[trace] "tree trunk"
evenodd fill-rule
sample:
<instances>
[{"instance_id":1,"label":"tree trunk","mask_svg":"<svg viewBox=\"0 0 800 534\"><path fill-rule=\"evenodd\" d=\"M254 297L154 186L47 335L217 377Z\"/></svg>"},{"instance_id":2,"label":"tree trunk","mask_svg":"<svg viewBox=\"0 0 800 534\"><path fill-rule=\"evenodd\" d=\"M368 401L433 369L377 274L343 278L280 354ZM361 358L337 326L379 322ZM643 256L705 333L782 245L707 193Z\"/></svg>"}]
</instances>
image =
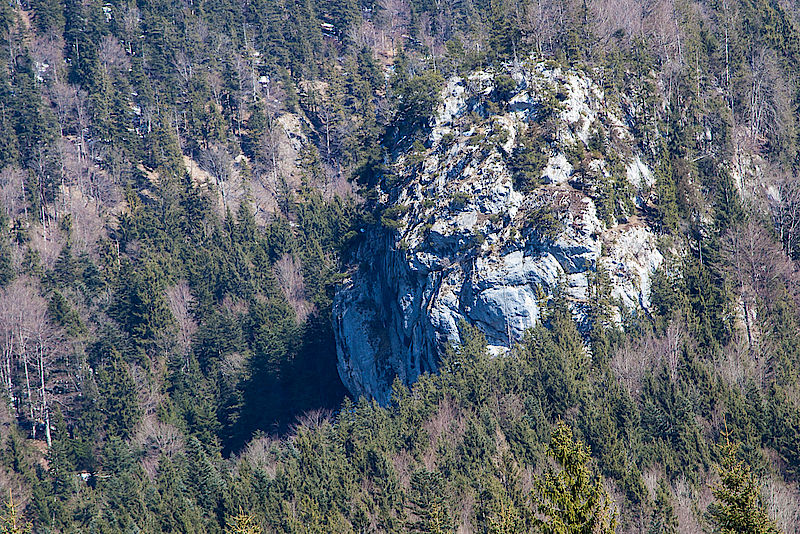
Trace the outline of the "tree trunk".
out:
<instances>
[{"instance_id":1,"label":"tree trunk","mask_svg":"<svg viewBox=\"0 0 800 534\"><path fill-rule=\"evenodd\" d=\"M23 353L23 358L25 378L26 384L27 396L29 407L30 417L32 425L32 431L31 435L34 440L36 437L36 431L35 418L32 398L30 382L27 359Z\"/></svg>"},{"instance_id":2,"label":"tree trunk","mask_svg":"<svg viewBox=\"0 0 800 534\"><path fill-rule=\"evenodd\" d=\"M41 344L40 344L38 352L38 358L40 381L43 420L45 425L45 434L48 447L52 446L49 419L49 413L45 385L44 369L43 354L44 350Z\"/></svg>"},{"instance_id":3,"label":"tree trunk","mask_svg":"<svg viewBox=\"0 0 800 534\"><path fill-rule=\"evenodd\" d=\"M747 303L747 299L744 293L744 285L742 285L742 302L743 310L745 317L745 323L748 341L748 347L752 349L752 337L750 324L749 311Z\"/></svg>"}]
</instances>

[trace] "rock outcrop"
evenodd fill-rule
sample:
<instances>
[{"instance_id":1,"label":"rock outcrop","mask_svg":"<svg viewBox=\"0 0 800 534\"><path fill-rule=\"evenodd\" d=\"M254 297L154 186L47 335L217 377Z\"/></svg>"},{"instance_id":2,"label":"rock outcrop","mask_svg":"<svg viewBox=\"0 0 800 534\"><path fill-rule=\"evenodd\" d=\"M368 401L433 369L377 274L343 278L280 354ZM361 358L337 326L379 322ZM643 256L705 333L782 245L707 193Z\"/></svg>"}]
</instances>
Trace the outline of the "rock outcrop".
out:
<instances>
[{"instance_id":1,"label":"rock outcrop","mask_svg":"<svg viewBox=\"0 0 800 534\"><path fill-rule=\"evenodd\" d=\"M499 355L539 322L543 307L558 292L566 296L579 327L588 331L591 289L599 268L608 273L614 320L620 322L634 310L648 310L651 273L663 262L654 234L639 210L648 203L654 178L644 158L633 149L633 137L620 106L605 99L602 91L583 73L540 63L510 73L516 86L510 95L498 96L499 76L508 87L508 74L479 73L450 80L443 91L443 101L423 148L418 144L397 157L394 180L379 193L385 209L381 227L367 230L357 253L358 267L335 295L333 318L340 376L352 393L387 402L394 377L411 384L422 372L433 372L447 344L459 342L459 324L463 319L484 331L491 351ZM521 174L519 160L525 153L541 162L533 181Z\"/></svg>"}]
</instances>

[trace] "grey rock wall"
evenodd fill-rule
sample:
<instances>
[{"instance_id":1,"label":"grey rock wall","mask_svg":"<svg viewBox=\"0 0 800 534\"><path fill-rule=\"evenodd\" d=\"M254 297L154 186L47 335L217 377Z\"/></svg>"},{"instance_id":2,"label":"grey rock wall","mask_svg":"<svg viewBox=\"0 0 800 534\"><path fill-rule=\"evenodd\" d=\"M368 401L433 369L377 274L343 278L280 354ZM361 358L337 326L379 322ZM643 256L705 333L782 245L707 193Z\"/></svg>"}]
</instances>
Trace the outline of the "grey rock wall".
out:
<instances>
[{"instance_id":1,"label":"grey rock wall","mask_svg":"<svg viewBox=\"0 0 800 534\"><path fill-rule=\"evenodd\" d=\"M395 376L409 385L423 372L434 372L447 344L459 342L458 324L463 320L481 327L494 354L501 354L540 320L541 309L558 290L566 294L579 328L588 329L588 287L599 266L609 273L617 323L634 309L648 309L650 277L663 260L652 231L634 206L643 206L652 194L652 174L641 156L630 149L632 136L617 110L585 74L534 63L513 73L519 92L504 106L491 106L494 74L479 72L466 79L452 78L443 91L443 101L423 154L400 154L395 167L403 185L381 192L383 202L405 206L399 229L379 228L368 230L357 254L358 266L337 292L333 313L340 377L351 392L387 403ZM562 100L550 125L558 140L550 146L540 185L524 192L515 190L509 159L523 132L532 127L543 107L553 102L553 94ZM603 193L591 184L599 178L619 177L629 183L631 212L622 220L598 219L597 200ZM600 131L610 141L603 151L590 150L591 138ZM494 114L486 112L489 107L505 108ZM582 162L574 161L576 152L584 154Z\"/></svg>"}]
</instances>

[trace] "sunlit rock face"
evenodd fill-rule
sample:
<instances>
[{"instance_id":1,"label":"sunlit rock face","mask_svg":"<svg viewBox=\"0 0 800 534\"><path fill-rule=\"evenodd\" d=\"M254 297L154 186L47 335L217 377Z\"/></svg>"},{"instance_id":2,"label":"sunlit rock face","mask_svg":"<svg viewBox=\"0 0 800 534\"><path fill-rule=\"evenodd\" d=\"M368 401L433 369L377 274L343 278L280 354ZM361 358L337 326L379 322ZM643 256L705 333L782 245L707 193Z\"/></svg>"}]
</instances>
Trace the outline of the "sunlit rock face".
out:
<instances>
[{"instance_id":1,"label":"sunlit rock face","mask_svg":"<svg viewBox=\"0 0 800 534\"><path fill-rule=\"evenodd\" d=\"M393 224L366 231L356 255L358 266L336 293L333 315L340 376L350 392L388 402L394 377L411 384L422 372L433 372L447 345L459 342L459 324L462 320L478 326L485 333L491 352L501 354L540 321L542 307L557 293L565 294L580 329L589 329L589 290L599 268L609 275L614 320L620 322L631 313L648 310L651 273L663 262L653 231L637 213L651 198L654 177L644 156L636 153L630 127L619 104L610 102L586 74L538 63L500 73L477 72L466 78L452 78L442 91L443 101L422 151L412 148L397 157L393 185L378 192L383 203L396 208L387 212ZM515 157L524 138L538 141L541 165L534 180L515 186ZM509 74L516 84L511 96L497 97L500 75L508 88Z\"/></svg>"}]
</instances>

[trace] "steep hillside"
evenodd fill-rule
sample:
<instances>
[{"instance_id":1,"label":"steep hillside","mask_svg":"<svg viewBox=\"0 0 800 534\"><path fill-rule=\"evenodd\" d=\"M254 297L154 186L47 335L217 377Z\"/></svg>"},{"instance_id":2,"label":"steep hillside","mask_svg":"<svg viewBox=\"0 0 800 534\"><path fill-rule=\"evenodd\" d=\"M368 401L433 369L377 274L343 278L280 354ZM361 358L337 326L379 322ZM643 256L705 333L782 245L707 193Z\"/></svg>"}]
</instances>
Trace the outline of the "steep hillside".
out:
<instances>
[{"instance_id":1,"label":"steep hillside","mask_svg":"<svg viewBox=\"0 0 800 534\"><path fill-rule=\"evenodd\" d=\"M800 82L800 4L790 0L191 0L17 0L0 3L0 496L0 532L27 523L35 533L457 533L551 532L562 514L574 531L579 511L597 532L668 534L742 530L735 518L756 518L758 533L800 532Z\"/></svg>"}]
</instances>

